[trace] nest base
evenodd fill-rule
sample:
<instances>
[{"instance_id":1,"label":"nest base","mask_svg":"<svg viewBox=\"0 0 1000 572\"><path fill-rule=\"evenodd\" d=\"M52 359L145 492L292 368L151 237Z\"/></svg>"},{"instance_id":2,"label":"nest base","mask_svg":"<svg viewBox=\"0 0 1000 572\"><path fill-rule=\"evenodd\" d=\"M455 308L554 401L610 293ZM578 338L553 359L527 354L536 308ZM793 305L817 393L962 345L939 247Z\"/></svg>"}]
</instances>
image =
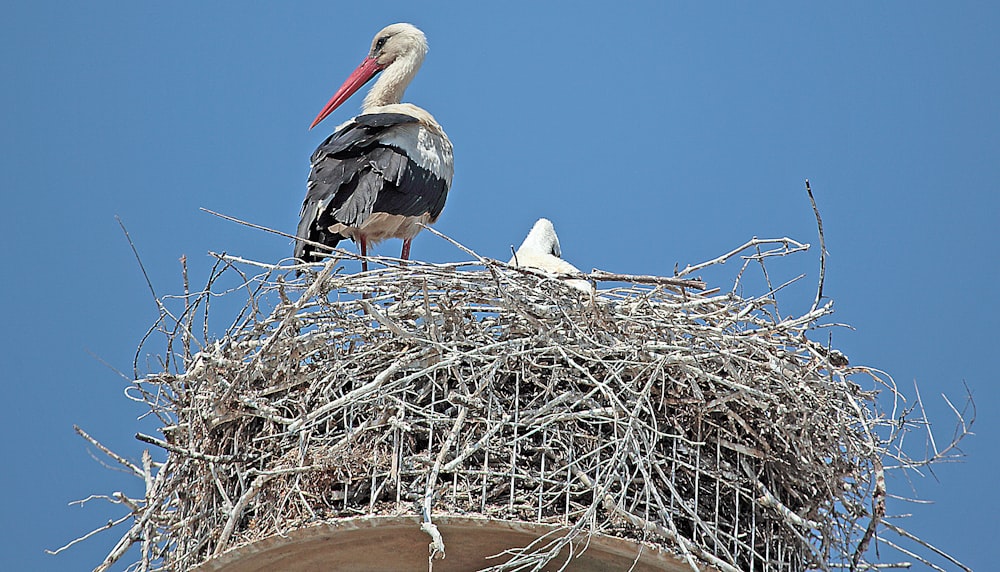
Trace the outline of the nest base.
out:
<instances>
[{"instance_id":1,"label":"nest base","mask_svg":"<svg viewBox=\"0 0 1000 572\"><path fill-rule=\"evenodd\" d=\"M428 566L428 545L430 537L420 531L420 519L416 515L348 518L298 529L286 535L275 535L232 550L195 568L195 572L262 572L272 570L302 572L322 569L329 572L348 571L421 570ZM447 545L446 558L433 561L434 572L464 571L486 568L504 559L489 558L513 547L525 546L547 534L560 534L564 527L526 522L441 515L434 519ZM573 560L569 569L580 572L597 572L607 570L632 570L636 572L691 572L691 568L681 560L665 551L649 545L596 533L578 542L571 556L567 548L543 570L558 570L567 559ZM580 555L584 542L589 546Z\"/></svg>"}]
</instances>

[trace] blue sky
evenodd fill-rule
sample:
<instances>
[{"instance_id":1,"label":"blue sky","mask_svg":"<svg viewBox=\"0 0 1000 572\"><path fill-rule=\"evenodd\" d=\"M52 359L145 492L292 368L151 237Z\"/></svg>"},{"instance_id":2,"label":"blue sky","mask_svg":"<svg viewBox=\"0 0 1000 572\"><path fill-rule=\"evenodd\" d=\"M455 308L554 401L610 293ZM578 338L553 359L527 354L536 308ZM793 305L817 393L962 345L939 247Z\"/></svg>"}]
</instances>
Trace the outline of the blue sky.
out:
<instances>
[{"instance_id":1,"label":"blue sky","mask_svg":"<svg viewBox=\"0 0 1000 572\"><path fill-rule=\"evenodd\" d=\"M854 362L884 369L910 394L916 381L942 437L953 425L941 393L960 403L967 383L978 403L977 435L965 441L966 462L937 467L934 477L897 482L897 493L935 500L935 505L906 505L909 529L983 571L1000 531L995 459L1000 456L999 399L995 369L1000 191L1000 6L990 2L690 3L677 2L443 4L323 1L252 6L246 3L22 2L7 6L0 22L2 251L6 264L0 288L8 323L1 346L7 407L0 419L3 454L0 570L83 570L97 565L118 536L101 536L56 557L42 554L119 514L96 503L81 509L66 503L93 494L138 490L131 478L97 463L71 428L74 423L133 459L144 449L133 437L142 410L122 394L137 343L157 315L149 292L114 216L126 223L158 294L180 292L179 256L188 255L193 284L207 276L212 250L273 262L291 254L289 242L199 212L202 207L294 233L311 151L334 127L361 107L357 96L311 133L307 125L364 54L374 33L388 23L408 20L426 31L432 51L405 98L433 112L455 144L456 177L439 229L485 255L504 259L540 215L554 220L566 259L584 269L669 274L675 266L707 260L755 236L788 236L815 244L815 224L802 183L809 177L824 218L829 257L825 292L837 302L834 320L854 327L835 331L833 340ZM805 311L817 278L814 254L775 264L779 276L808 272L783 312ZM425 233L414 241L413 257L441 262L462 257L453 247ZM733 272L705 275L724 288ZM397 255L399 241L389 241L377 251Z\"/></svg>"}]
</instances>

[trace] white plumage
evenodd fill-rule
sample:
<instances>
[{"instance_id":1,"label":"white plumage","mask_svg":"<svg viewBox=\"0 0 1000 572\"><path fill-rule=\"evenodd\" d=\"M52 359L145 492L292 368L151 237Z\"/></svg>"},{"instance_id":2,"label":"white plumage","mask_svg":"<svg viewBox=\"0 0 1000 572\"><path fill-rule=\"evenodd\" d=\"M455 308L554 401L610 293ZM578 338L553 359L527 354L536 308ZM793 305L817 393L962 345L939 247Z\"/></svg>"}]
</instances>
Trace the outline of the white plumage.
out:
<instances>
[{"instance_id":1,"label":"white plumage","mask_svg":"<svg viewBox=\"0 0 1000 572\"><path fill-rule=\"evenodd\" d=\"M551 221L542 217L534 225L529 233L508 263L515 266L535 269L552 274L580 273L579 269L561 258L561 250L558 238ZM569 279L565 283L583 292L590 293L592 289L591 285L587 280Z\"/></svg>"}]
</instances>

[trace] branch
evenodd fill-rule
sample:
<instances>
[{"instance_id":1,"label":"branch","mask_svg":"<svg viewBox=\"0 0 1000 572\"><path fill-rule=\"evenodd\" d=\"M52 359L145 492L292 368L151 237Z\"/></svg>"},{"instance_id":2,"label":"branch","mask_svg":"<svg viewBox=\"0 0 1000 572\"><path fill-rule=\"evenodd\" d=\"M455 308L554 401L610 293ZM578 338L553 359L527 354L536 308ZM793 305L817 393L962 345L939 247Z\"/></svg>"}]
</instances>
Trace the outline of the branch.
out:
<instances>
[{"instance_id":1,"label":"branch","mask_svg":"<svg viewBox=\"0 0 1000 572\"><path fill-rule=\"evenodd\" d=\"M810 200L817 224L820 246L820 267L818 285L816 297L812 306L812 311L817 308L823 296L823 290L825 278L826 262L827 251L825 247L825 240L822 220L808 180L806 178L805 183L806 190Z\"/></svg>"},{"instance_id":2,"label":"branch","mask_svg":"<svg viewBox=\"0 0 1000 572\"><path fill-rule=\"evenodd\" d=\"M241 460L231 455L220 456L201 453L182 448L151 436L136 432L135 437L136 439L153 445L174 453L195 459L212 462L221 463L233 463Z\"/></svg>"},{"instance_id":3,"label":"branch","mask_svg":"<svg viewBox=\"0 0 1000 572\"><path fill-rule=\"evenodd\" d=\"M693 273L710 266L724 263L741 252L748 249L767 244L779 244L783 246L782 250L768 251L756 256L760 258L775 256L783 256L797 252L808 250L811 245L800 243L787 237L776 239L760 239L754 237L742 245L725 254L711 260L695 265L689 265L675 275L676 279Z\"/></svg>"},{"instance_id":4,"label":"branch","mask_svg":"<svg viewBox=\"0 0 1000 572\"><path fill-rule=\"evenodd\" d=\"M138 466L104 446L84 431L78 426L74 425L74 430L82 437L100 450L108 456L127 468L137 476L144 479L146 475Z\"/></svg>"}]
</instances>

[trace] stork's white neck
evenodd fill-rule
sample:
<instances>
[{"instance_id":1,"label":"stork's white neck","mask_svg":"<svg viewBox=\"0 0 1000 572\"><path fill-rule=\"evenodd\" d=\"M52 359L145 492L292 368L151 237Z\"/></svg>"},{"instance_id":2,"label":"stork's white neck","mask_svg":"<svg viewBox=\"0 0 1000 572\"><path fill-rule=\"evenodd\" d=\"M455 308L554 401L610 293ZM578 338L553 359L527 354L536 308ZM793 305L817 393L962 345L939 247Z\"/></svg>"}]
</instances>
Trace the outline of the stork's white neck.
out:
<instances>
[{"instance_id":1,"label":"stork's white neck","mask_svg":"<svg viewBox=\"0 0 1000 572\"><path fill-rule=\"evenodd\" d=\"M424 60L424 53L420 50L414 50L403 54L383 70L373 86L365 97L362 107L364 111L377 107L400 103L406 89L415 76Z\"/></svg>"}]
</instances>

